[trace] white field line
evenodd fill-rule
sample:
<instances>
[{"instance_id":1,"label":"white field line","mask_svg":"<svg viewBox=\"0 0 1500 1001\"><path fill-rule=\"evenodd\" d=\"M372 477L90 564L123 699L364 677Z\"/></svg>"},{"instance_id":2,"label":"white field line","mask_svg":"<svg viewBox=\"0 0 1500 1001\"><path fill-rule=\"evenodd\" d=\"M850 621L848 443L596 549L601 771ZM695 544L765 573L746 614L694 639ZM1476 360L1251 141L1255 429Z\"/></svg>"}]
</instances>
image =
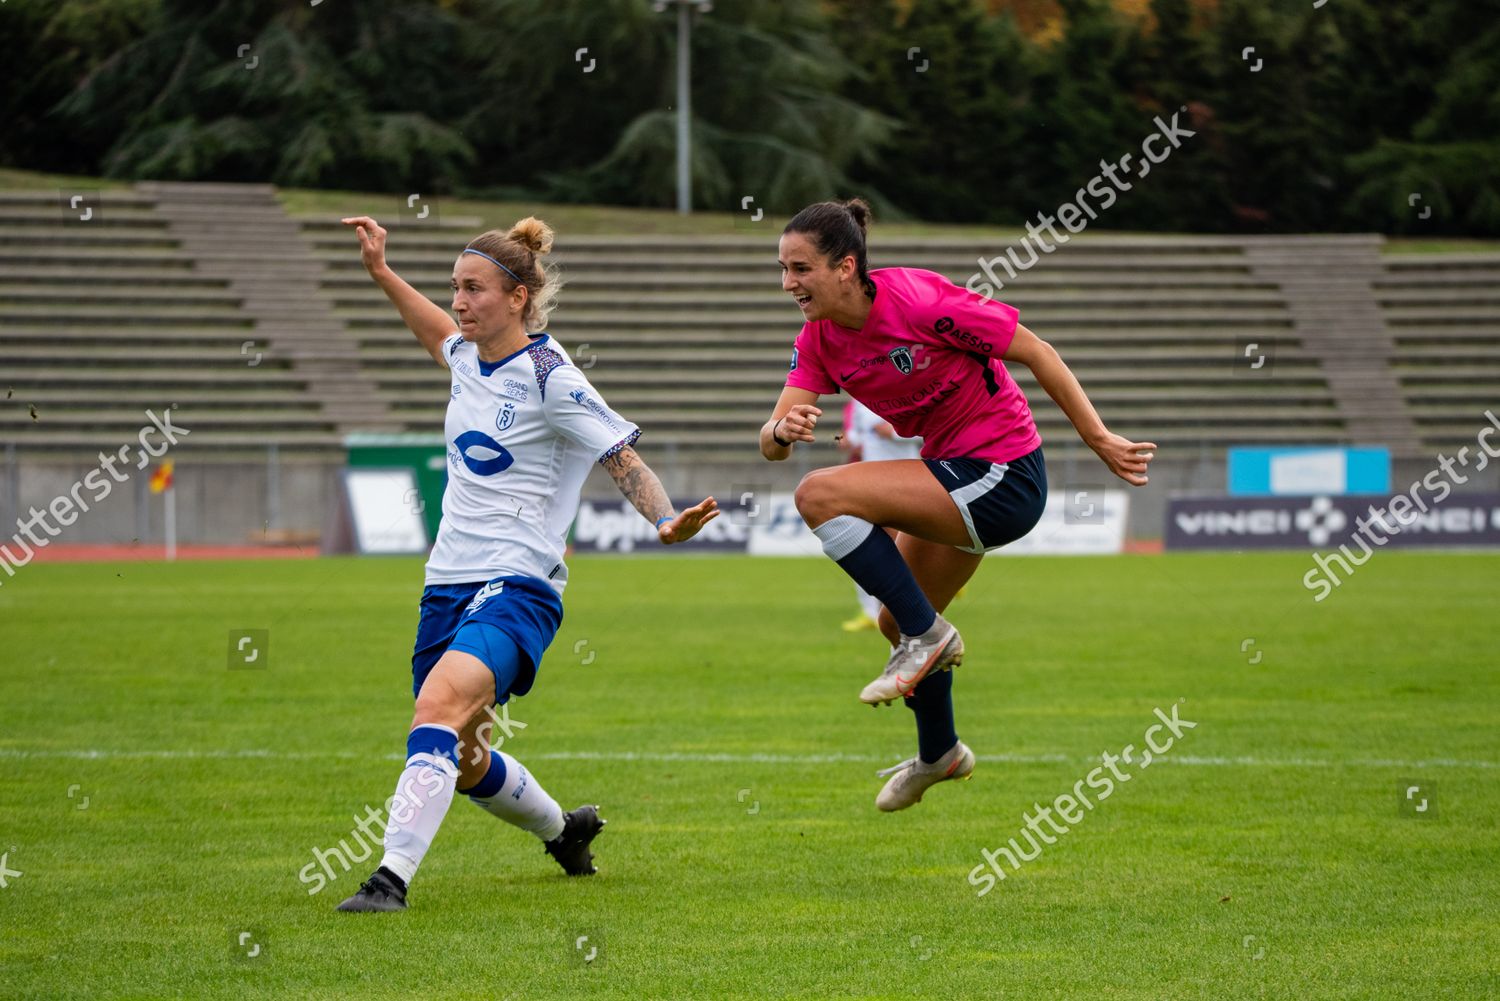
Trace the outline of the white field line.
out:
<instances>
[{"instance_id":1,"label":"white field line","mask_svg":"<svg viewBox=\"0 0 1500 1001\"><path fill-rule=\"evenodd\" d=\"M302 760L357 759L404 760L404 755L397 753L378 755L350 751L296 752L255 749L236 750L152 749L126 750L100 749L57 749L37 750L0 747L0 759L31 760L137 760L141 759L268 760ZM622 751L618 752L558 751L525 753L526 760L673 763L820 765L824 764L886 764L893 757L855 754L808 754L664 752ZM1154 759L1182 766L1265 768L1336 768L1340 767L1420 769L1435 768L1500 769L1500 762L1443 758L1421 760L1375 759L1264 758L1252 756L1201 756L1181 755ZM1027 764L1097 763L1099 758L1080 758L1059 754L977 754L980 762Z\"/></svg>"}]
</instances>

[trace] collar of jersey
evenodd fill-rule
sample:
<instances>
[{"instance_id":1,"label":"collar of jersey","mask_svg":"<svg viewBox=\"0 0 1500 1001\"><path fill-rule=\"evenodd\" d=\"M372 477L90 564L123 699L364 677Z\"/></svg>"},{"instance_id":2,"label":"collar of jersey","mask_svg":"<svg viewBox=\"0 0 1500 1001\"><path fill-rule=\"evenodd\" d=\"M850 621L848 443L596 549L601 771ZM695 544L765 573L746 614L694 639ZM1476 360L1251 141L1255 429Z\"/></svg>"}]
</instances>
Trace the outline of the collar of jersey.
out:
<instances>
[{"instance_id":1,"label":"collar of jersey","mask_svg":"<svg viewBox=\"0 0 1500 1001\"><path fill-rule=\"evenodd\" d=\"M521 354L542 343L548 339L548 334L544 332L536 335L531 335L531 340L528 345L495 362L486 362L481 359L477 359L480 373L482 377L487 377Z\"/></svg>"}]
</instances>

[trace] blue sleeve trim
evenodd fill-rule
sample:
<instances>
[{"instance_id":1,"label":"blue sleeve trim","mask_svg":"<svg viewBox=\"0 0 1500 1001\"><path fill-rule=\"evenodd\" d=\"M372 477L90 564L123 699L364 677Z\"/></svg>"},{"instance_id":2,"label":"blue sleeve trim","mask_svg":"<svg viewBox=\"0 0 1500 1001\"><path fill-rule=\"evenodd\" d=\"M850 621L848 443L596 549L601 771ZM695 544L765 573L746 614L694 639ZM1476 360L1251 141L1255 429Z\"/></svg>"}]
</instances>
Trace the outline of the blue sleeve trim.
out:
<instances>
[{"instance_id":1,"label":"blue sleeve trim","mask_svg":"<svg viewBox=\"0 0 1500 1001\"><path fill-rule=\"evenodd\" d=\"M598 461L602 463L620 452L625 448L633 446L641 435L641 431L638 429L623 440L613 446L605 452L599 457Z\"/></svg>"}]
</instances>

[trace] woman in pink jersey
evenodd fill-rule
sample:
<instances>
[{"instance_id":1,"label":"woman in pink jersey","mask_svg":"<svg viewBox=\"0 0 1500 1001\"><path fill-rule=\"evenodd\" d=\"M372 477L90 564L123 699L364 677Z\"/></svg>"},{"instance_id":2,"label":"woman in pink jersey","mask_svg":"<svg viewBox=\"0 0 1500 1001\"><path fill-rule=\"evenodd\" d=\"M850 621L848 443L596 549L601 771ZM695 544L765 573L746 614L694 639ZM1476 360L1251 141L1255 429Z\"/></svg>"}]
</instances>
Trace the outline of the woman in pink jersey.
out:
<instances>
[{"instance_id":1,"label":"woman in pink jersey","mask_svg":"<svg viewBox=\"0 0 1500 1001\"><path fill-rule=\"evenodd\" d=\"M787 383L760 435L761 453L771 461L785 460L797 442L814 442L820 396L842 390L890 422L899 435L923 437L922 459L834 466L807 474L796 491L797 508L830 557L884 606L879 625L894 647L885 670L861 692L861 700L875 706L902 697L916 715L919 755L879 774L891 776L877 798L877 807L890 812L914 805L935 782L968 777L974 766L973 752L957 738L953 717L950 669L963 661L964 641L940 613L977 569L984 553L1026 536L1041 517L1048 490L1041 441L1027 401L1003 361L1024 363L1110 470L1133 486L1143 485L1156 446L1108 432L1077 380L1055 350L1018 322L1016 309L963 290L934 272L902 268L867 270L868 205L856 199L810 205L790 220L778 244L783 288L796 299L806 321L796 340Z\"/></svg>"}]
</instances>

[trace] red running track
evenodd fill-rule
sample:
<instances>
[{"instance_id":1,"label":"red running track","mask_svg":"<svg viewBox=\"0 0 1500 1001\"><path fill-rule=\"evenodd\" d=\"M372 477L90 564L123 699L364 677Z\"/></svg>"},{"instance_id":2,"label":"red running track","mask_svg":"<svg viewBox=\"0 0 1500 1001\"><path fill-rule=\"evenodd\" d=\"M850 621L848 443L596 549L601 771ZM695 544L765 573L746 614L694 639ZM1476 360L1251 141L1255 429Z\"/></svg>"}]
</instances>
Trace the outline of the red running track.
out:
<instances>
[{"instance_id":1,"label":"red running track","mask_svg":"<svg viewBox=\"0 0 1500 1001\"><path fill-rule=\"evenodd\" d=\"M72 562L164 561L166 557L164 544L51 544L35 549L35 562ZM178 561L201 560L280 559L313 558L321 555L318 547L233 545L180 545L177 549Z\"/></svg>"}]
</instances>

